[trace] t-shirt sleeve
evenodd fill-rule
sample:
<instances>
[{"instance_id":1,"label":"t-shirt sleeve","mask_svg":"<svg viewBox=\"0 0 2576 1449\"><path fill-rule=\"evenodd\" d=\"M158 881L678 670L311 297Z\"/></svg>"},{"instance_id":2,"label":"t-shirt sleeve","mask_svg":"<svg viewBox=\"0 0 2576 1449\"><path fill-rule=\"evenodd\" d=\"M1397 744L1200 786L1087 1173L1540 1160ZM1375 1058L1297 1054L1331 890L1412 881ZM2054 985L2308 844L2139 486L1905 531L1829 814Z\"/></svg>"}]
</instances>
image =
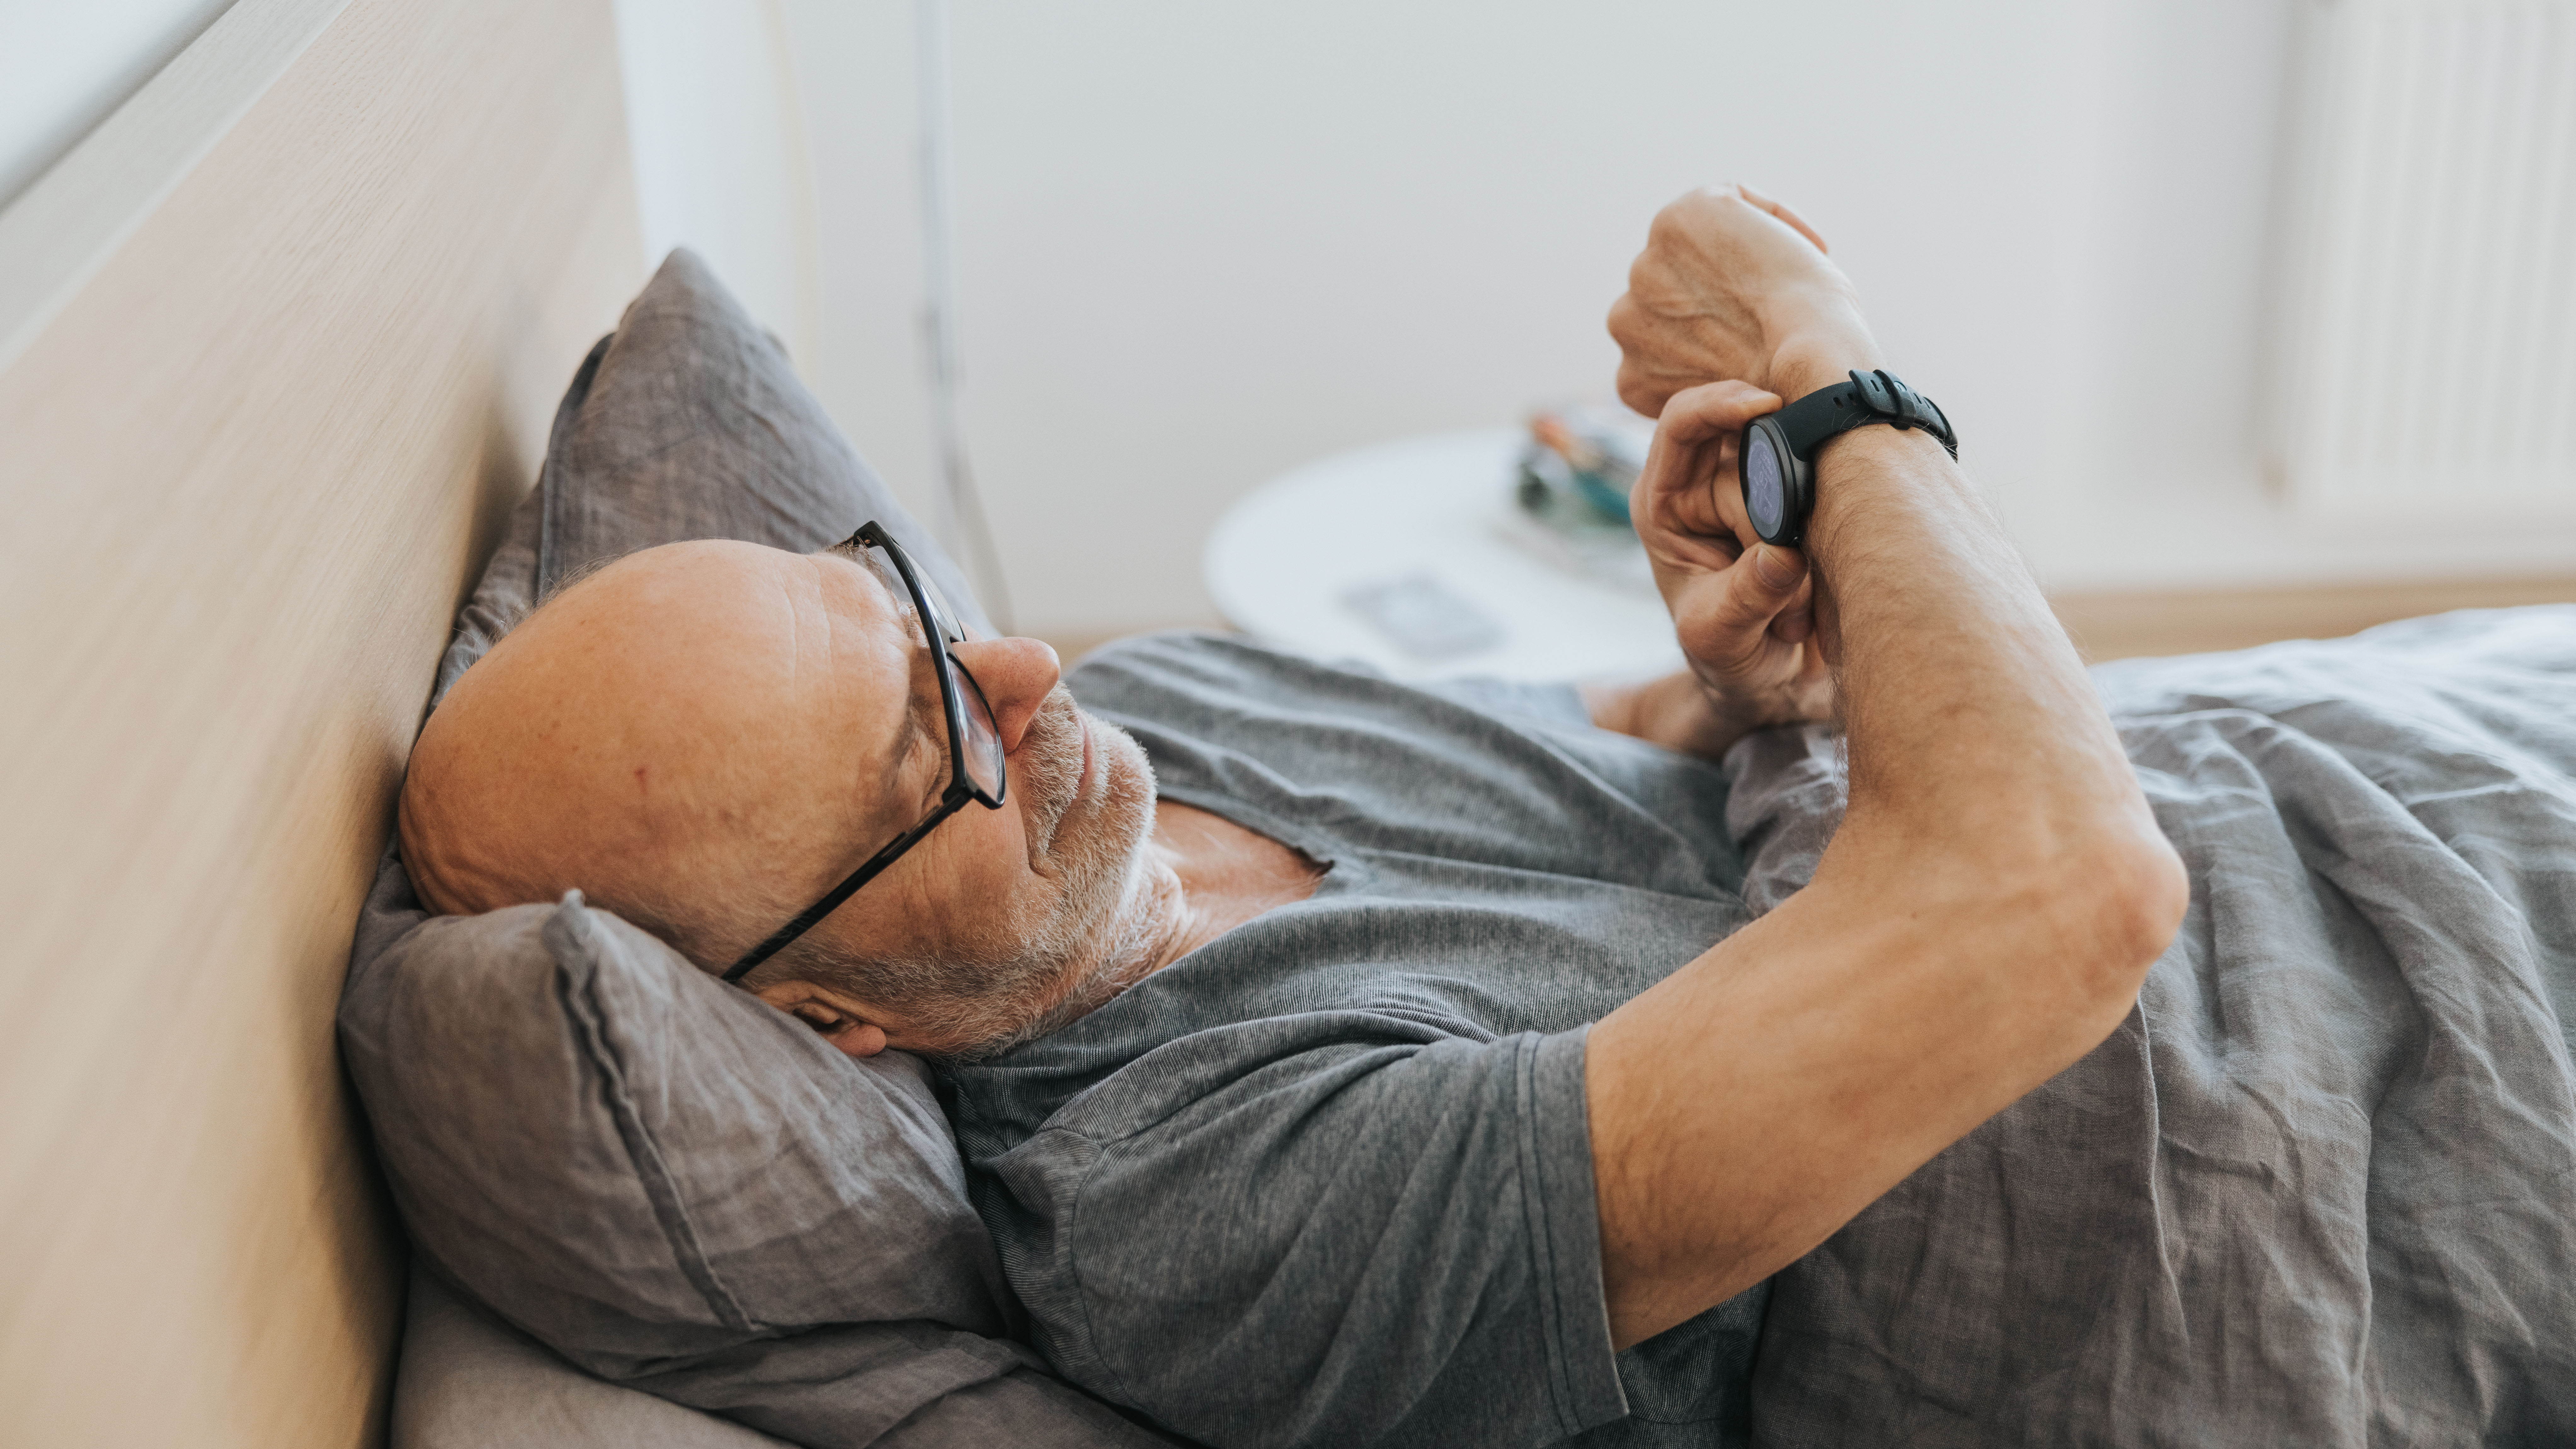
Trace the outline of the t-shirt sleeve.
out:
<instances>
[{"instance_id":1,"label":"t-shirt sleeve","mask_svg":"<svg viewBox=\"0 0 2576 1449\"><path fill-rule=\"evenodd\" d=\"M1478 1040L1422 1033L1375 1016L1376 1039L1348 1030L1348 1018L1281 1018L1195 1034L1150 1053L1061 1113L1046 1129L982 1166L987 1220L998 1217L1004 1264L1052 1361L1072 1380L1196 1440L1231 1445L1542 1446L1627 1413L1608 1332L1582 1076L1584 1031Z\"/></svg>"}]
</instances>

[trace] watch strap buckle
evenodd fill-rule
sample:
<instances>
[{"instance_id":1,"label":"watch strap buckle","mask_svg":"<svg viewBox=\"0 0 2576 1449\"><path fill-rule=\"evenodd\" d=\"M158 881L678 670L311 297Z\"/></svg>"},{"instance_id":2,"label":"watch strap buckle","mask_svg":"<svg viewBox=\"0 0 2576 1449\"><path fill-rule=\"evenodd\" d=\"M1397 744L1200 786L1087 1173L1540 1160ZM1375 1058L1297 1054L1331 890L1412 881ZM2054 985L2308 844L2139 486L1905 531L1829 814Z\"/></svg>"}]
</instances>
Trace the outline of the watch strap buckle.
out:
<instances>
[{"instance_id":1,"label":"watch strap buckle","mask_svg":"<svg viewBox=\"0 0 2576 1449\"><path fill-rule=\"evenodd\" d=\"M1851 370L1848 375L1863 404L1880 419L1903 431L1921 427L1939 439L1954 459L1958 456L1955 435L1944 413L1929 399L1921 396L1886 370Z\"/></svg>"}]
</instances>

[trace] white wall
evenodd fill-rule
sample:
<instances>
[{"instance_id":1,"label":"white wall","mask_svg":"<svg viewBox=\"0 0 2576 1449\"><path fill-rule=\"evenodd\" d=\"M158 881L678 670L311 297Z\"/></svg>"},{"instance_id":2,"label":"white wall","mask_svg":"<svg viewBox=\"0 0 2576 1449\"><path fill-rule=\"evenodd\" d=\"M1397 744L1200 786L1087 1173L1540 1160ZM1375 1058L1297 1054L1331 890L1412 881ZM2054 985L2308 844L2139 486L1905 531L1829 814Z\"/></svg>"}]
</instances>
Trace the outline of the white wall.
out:
<instances>
[{"instance_id":1,"label":"white wall","mask_svg":"<svg viewBox=\"0 0 2576 1449\"><path fill-rule=\"evenodd\" d=\"M1695 182L1741 177L1791 200L1823 229L1863 292L1895 366L1960 419L1971 469L1994 494L2052 587L2087 588L2561 571L2576 563L2576 538L2336 531L2287 519L2261 480L2254 397L2288 0L1968 0L1938 8L1872 0L1837 6L1687 5L1655 0L1214 7L1175 0L955 0L951 13L957 224L970 440L1025 628L1073 635L1206 616L1196 550L1224 505L1271 474L1319 453L1414 431L1509 421L1536 399L1606 391L1615 356L1600 323L1655 207ZM807 372L866 452L917 500L931 475L918 372L911 0L784 0L819 190L819 332Z\"/></svg>"},{"instance_id":2,"label":"white wall","mask_svg":"<svg viewBox=\"0 0 2576 1449\"><path fill-rule=\"evenodd\" d=\"M2564 575L2576 571L2576 535L2563 526L2514 530L2443 524L2438 507L2407 523L2338 524L2296 516L2265 479L2260 407L2276 192L2286 181L2279 152L2290 60L2289 0L2094 0L2070 62L2084 79L2077 143L2063 179L2076 259L2060 298L2066 320L2064 429L2047 469L2030 473L1977 468L2005 494L2016 530L2045 577L2058 587L2144 587ZM1992 349L2022 348L2028 339L2007 333L1986 343ZM2451 480L2426 478L2427 492L2437 496Z\"/></svg>"},{"instance_id":3,"label":"white wall","mask_svg":"<svg viewBox=\"0 0 2576 1449\"><path fill-rule=\"evenodd\" d=\"M803 368L818 348L817 261L812 185L783 10L775 0L616 0L616 14L640 217L648 257L655 266L673 247L688 246L704 256L751 314L785 344Z\"/></svg>"},{"instance_id":4,"label":"white wall","mask_svg":"<svg viewBox=\"0 0 2576 1449\"><path fill-rule=\"evenodd\" d=\"M932 489L937 472L921 341L923 282L919 200L916 0L784 0L816 186L815 213L820 242L817 347L804 373L860 450L923 520L932 518Z\"/></svg>"},{"instance_id":5,"label":"white wall","mask_svg":"<svg viewBox=\"0 0 2576 1449\"><path fill-rule=\"evenodd\" d=\"M0 0L0 205L4 205L230 7L227 0Z\"/></svg>"}]
</instances>

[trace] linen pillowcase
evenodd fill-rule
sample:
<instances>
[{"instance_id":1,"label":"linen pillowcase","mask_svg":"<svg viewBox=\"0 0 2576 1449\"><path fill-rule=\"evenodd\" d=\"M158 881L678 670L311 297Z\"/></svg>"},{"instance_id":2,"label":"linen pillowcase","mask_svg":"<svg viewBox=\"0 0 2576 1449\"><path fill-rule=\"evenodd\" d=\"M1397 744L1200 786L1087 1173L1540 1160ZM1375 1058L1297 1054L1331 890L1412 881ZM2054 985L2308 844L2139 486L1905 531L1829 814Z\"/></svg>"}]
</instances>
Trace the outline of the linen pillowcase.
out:
<instances>
[{"instance_id":1,"label":"linen pillowcase","mask_svg":"<svg viewBox=\"0 0 2576 1449\"><path fill-rule=\"evenodd\" d=\"M571 896L557 906L522 905L476 917L423 917L389 873L372 903L369 961L344 995L340 1035L400 1211L429 1270L586 1371L808 1446L1161 1443L1157 1438L1046 1374L1035 1352L1005 1337L1011 1318L989 1236L964 1200L963 1167L919 1061L894 1053L852 1062L789 1016L714 980L644 932Z\"/></svg>"},{"instance_id":2,"label":"linen pillowcase","mask_svg":"<svg viewBox=\"0 0 2576 1449\"><path fill-rule=\"evenodd\" d=\"M360 921L338 1021L344 1057L371 1122L392 1193L425 1266L466 1296L590 1372L811 1446L1167 1443L1044 1373L1034 1353L1009 1339L1014 1314L987 1235L965 1200L961 1160L919 1063L898 1053L853 1062L786 1015L708 977L652 936L577 899L462 917L428 917L390 848ZM551 586L593 562L678 539L718 536L811 550L879 517L981 625L961 575L851 451L768 339L691 254L676 251L580 369L555 418L544 469L466 607L435 684L434 700Z\"/></svg>"},{"instance_id":3,"label":"linen pillowcase","mask_svg":"<svg viewBox=\"0 0 2576 1449\"><path fill-rule=\"evenodd\" d=\"M583 366L557 419L540 491L544 504L535 578L539 599L589 565L659 544L698 538L737 539L805 553L845 539L871 518L879 519L978 629L992 631L959 569L859 457L796 374L779 344L750 320L692 252L675 251Z\"/></svg>"}]
</instances>

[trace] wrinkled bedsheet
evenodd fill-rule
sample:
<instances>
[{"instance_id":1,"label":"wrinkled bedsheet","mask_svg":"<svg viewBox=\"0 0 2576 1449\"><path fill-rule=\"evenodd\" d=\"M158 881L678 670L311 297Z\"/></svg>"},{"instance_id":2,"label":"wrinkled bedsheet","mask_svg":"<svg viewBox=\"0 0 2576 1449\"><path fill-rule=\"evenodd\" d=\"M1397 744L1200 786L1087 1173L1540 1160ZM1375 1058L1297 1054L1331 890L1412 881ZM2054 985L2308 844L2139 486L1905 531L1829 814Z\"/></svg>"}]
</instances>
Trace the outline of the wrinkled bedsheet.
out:
<instances>
[{"instance_id":1,"label":"wrinkled bedsheet","mask_svg":"<svg viewBox=\"0 0 2576 1449\"><path fill-rule=\"evenodd\" d=\"M2576 854L2576 606L2414 619L2343 640L2104 666L2095 672L2158 817L2190 869L2190 913L2122 1027L2082 1061L1954 1145L1777 1280L1755 1369L1754 1428L1763 1446L2134 1445L2576 1445ZM1766 733L1738 747L1729 821L1747 848L1752 904L1766 910L1808 879L1844 801L1835 736L1821 728Z\"/></svg>"}]
</instances>

